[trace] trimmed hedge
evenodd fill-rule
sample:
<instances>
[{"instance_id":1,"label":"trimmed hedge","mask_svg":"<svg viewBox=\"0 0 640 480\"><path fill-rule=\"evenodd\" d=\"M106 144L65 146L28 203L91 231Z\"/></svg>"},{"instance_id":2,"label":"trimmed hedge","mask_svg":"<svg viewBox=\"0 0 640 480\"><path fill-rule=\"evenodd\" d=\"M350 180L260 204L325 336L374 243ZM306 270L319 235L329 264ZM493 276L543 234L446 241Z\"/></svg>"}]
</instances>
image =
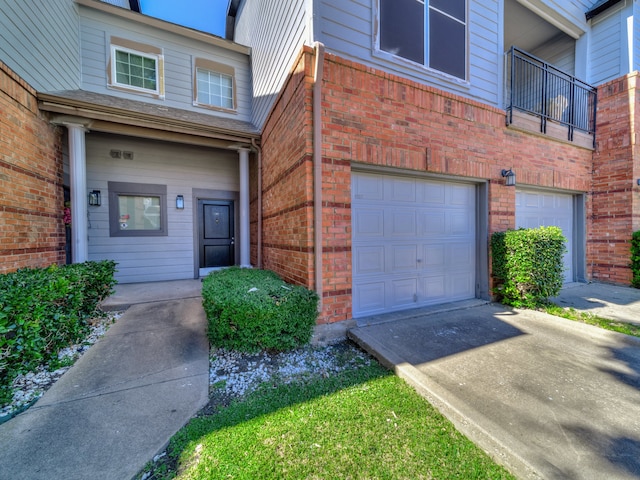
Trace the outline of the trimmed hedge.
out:
<instances>
[{"instance_id":1,"label":"trimmed hedge","mask_svg":"<svg viewBox=\"0 0 640 480\"><path fill-rule=\"evenodd\" d=\"M100 302L112 293L116 263L111 260L61 266L53 265L46 268L23 269L0 276L0 400L9 394L11 382L18 374L27 372L57 356L57 351L81 340L89 331L88 319L94 314Z\"/></svg>"},{"instance_id":2,"label":"trimmed hedge","mask_svg":"<svg viewBox=\"0 0 640 480\"><path fill-rule=\"evenodd\" d=\"M631 286L636 288L640 288L640 231L637 231L632 234L631 245L631 260L630 267L632 271L632 279Z\"/></svg>"},{"instance_id":3,"label":"trimmed hedge","mask_svg":"<svg viewBox=\"0 0 640 480\"><path fill-rule=\"evenodd\" d=\"M547 302L549 298L558 295L562 287L564 279L563 255L566 251L566 239L558 227L551 226L532 229L511 230L504 232L497 232L492 235L491 242L492 264L493 274L498 284L494 291L499 297L502 303L518 307L534 308Z\"/></svg>"},{"instance_id":4,"label":"trimmed hedge","mask_svg":"<svg viewBox=\"0 0 640 480\"><path fill-rule=\"evenodd\" d=\"M287 351L308 343L312 335L317 316L318 298L316 293L303 287L287 284L271 271L233 267L211 273L204 279L202 292L204 309L208 320L208 338L213 346L252 353L262 350Z\"/></svg>"}]
</instances>

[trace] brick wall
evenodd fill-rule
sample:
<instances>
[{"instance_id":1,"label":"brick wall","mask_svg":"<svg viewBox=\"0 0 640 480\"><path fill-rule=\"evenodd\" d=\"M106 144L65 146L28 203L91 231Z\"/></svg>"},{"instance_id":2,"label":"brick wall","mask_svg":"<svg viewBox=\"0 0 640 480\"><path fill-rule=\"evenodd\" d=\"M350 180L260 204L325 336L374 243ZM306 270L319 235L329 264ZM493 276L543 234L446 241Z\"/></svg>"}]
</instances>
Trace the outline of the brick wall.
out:
<instances>
[{"instance_id":1,"label":"brick wall","mask_svg":"<svg viewBox=\"0 0 640 480\"><path fill-rule=\"evenodd\" d=\"M319 322L335 322L351 318L351 169L354 164L365 164L476 180L485 178L488 182L489 233L515 227L515 188L505 186L500 174L502 169L513 167L519 185L587 192L591 190L592 151L563 142L505 127L505 111L328 54L325 59L322 89L322 214L323 309ZM312 173L311 101L313 52L306 48L278 101L263 133L265 266L313 288Z\"/></svg>"},{"instance_id":2,"label":"brick wall","mask_svg":"<svg viewBox=\"0 0 640 480\"><path fill-rule=\"evenodd\" d=\"M65 235L62 217L63 205L61 130L53 126L39 113L35 91L3 63L0 64L0 274L21 268L47 266L53 263L65 263Z\"/></svg>"},{"instance_id":3,"label":"brick wall","mask_svg":"<svg viewBox=\"0 0 640 480\"><path fill-rule=\"evenodd\" d=\"M593 205L587 246L588 261L594 280L614 283L629 284L632 276L628 265L630 261L630 242L632 231L640 229L640 200L638 194L640 190L635 181L640 177L640 160L636 142L635 122L640 112L638 101L639 78L637 72L609 82L598 87L598 111L596 135L596 150L593 157Z\"/></svg>"}]
</instances>

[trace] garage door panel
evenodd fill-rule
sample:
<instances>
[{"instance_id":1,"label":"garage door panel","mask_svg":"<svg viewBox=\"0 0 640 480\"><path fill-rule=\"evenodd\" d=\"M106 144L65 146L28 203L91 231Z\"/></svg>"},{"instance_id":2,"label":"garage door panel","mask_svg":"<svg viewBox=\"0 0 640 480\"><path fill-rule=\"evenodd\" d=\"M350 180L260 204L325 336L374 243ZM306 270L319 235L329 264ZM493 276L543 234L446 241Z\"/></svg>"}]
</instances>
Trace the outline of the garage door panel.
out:
<instances>
[{"instance_id":1,"label":"garage door panel","mask_svg":"<svg viewBox=\"0 0 640 480\"><path fill-rule=\"evenodd\" d=\"M390 300L390 308L396 308L410 306L415 304L417 292L417 278L413 278L397 279L391 280L391 290L392 296Z\"/></svg>"},{"instance_id":2,"label":"garage door panel","mask_svg":"<svg viewBox=\"0 0 640 480\"><path fill-rule=\"evenodd\" d=\"M385 310L386 286L384 281L378 281L376 282L364 282L360 284L358 289L354 291L353 296L354 311L378 312Z\"/></svg>"},{"instance_id":3,"label":"garage door panel","mask_svg":"<svg viewBox=\"0 0 640 480\"><path fill-rule=\"evenodd\" d=\"M415 179L354 172L352 197L353 239L353 288L355 317L441 303L475 296L475 251L476 247L475 186L425 179ZM382 198L380 198L380 178L384 186ZM381 261L385 266L381 272ZM361 180L371 177L369 181Z\"/></svg>"},{"instance_id":4,"label":"garage door panel","mask_svg":"<svg viewBox=\"0 0 640 480\"><path fill-rule=\"evenodd\" d=\"M424 277L422 280L422 286L421 290L423 293L424 301L428 303L436 303L440 301L445 301L447 292L446 283L446 277L443 275Z\"/></svg>"},{"instance_id":5,"label":"garage door panel","mask_svg":"<svg viewBox=\"0 0 640 480\"><path fill-rule=\"evenodd\" d=\"M419 225L419 235L422 237L437 237L446 233L446 217L444 212L431 212L422 210L418 213Z\"/></svg>"},{"instance_id":6,"label":"garage door panel","mask_svg":"<svg viewBox=\"0 0 640 480\"><path fill-rule=\"evenodd\" d=\"M383 274L385 270L385 250L383 246L372 246L366 247L364 246L354 247L353 253L354 257L354 275L358 276L363 275L368 275Z\"/></svg>"},{"instance_id":7,"label":"garage door panel","mask_svg":"<svg viewBox=\"0 0 640 480\"><path fill-rule=\"evenodd\" d=\"M420 201L423 205L429 207L437 205L446 205L446 191L445 187L441 182L435 182L427 181L421 184L421 193L422 193Z\"/></svg>"},{"instance_id":8,"label":"garage door panel","mask_svg":"<svg viewBox=\"0 0 640 480\"><path fill-rule=\"evenodd\" d=\"M526 191L516 191L516 228L537 228L541 226L558 226L567 240L566 246L568 250L563 259L565 268L565 282L572 282L574 278L574 264L573 253L574 235L573 228L574 222L573 195L564 193L557 193Z\"/></svg>"},{"instance_id":9,"label":"garage door panel","mask_svg":"<svg viewBox=\"0 0 640 480\"><path fill-rule=\"evenodd\" d=\"M475 223L472 219L473 217L471 212L463 211L465 212L457 212L452 214L448 216L448 220L449 224L448 233L455 235L473 235L475 228Z\"/></svg>"},{"instance_id":10,"label":"garage door panel","mask_svg":"<svg viewBox=\"0 0 640 480\"><path fill-rule=\"evenodd\" d=\"M378 210L368 209L362 209L353 213L354 217L353 216L354 233L357 238L361 239L365 239L369 237L375 237L382 238L384 235L384 212Z\"/></svg>"},{"instance_id":11,"label":"garage door panel","mask_svg":"<svg viewBox=\"0 0 640 480\"><path fill-rule=\"evenodd\" d=\"M404 238L408 236L412 237L416 237L416 212L412 211L403 211L396 209L387 208L384 215L386 223L389 227L389 231L385 232L385 234L393 237L400 237Z\"/></svg>"},{"instance_id":12,"label":"garage door panel","mask_svg":"<svg viewBox=\"0 0 640 480\"><path fill-rule=\"evenodd\" d=\"M411 179L392 178L385 181L385 200L396 202L406 202L415 203L417 200L416 181Z\"/></svg>"},{"instance_id":13,"label":"garage door panel","mask_svg":"<svg viewBox=\"0 0 640 480\"><path fill-rule=\"evenodd\" d=\"M417 268L417 256L418 246L414 244L412 245L393 245L389 246L390 254L389 256L391 264L389 266L388 272L393 274L397 273L410 271L415 272Z\"/></svg>"},{"instance_id":14,"label":"garage door panel","mask_svg":"<svg viewBox=\"0 0 640 480\"><path fill-rule=\"evenodd\" d=\"M384 200L384 185L383 178L379 176L358 176L352 178L352 190L354 198L364 200L377 200L381 201Z\"/></svg>"}]
</instances>

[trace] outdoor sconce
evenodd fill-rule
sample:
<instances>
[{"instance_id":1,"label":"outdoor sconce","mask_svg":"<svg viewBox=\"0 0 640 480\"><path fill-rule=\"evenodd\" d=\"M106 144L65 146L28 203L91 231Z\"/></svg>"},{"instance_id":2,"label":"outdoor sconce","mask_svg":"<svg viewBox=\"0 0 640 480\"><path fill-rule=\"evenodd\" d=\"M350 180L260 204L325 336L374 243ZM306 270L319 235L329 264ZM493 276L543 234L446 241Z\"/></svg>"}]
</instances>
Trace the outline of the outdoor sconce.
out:
<instances>
[{"instance_id":1,"label":"outdoor sconce","mask_svg":"<svg viewBox=\"0 0 640 480\"><path fill-rule=\"evenodd\" d=\"M101 206L101 192L98 190L94 190L89 193L89 205L92 206Z\"/></svg>"},{"instance_id":2,"label":"outdoor sconce","mask_svg":"<svg viewBox=\"0 0 640 480\"><path fill-rule=\"evenodd\" d=\"M183 195L177 195L176 200L176 208L179 209L184 209L184 199Z\"/></svg>"},{"instance_id":3,"label":"outdoor sconce","mask_svg":"<svg viewBox=\"0 0 640 480\"><path fill-rule=\"evenodd\" d=\"M515 186L516 184L516 175L513 171L512 169L503 169L501 172L502 177L505 177L506 180L505 183L506 186Z\"/></svg>"}]
</instances>

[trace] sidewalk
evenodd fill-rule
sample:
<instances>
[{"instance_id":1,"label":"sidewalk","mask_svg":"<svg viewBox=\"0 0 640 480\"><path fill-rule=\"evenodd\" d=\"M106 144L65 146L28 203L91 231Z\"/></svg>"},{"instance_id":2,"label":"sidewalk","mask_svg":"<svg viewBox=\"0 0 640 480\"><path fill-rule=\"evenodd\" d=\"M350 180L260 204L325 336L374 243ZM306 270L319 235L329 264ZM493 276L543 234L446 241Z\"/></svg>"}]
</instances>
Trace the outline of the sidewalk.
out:
<instances>
[{"instance_id":1,"label":"sidewalk","mask_svg":"<svg viewBox=\"0 0 640 480\"><path fill-rule=\"evenodd\" d=\"M195 281L154 286L153 292L145 292L145 285L117 287L116 294L108 300L107 307L115 310L131 306L109 330L38 402L25 412L0 426L0 480L106 479L121 480L131 478L155 455L163 450L169 438L183 426L208 401L208 342L205 334L206 322L199 293L200 283Z\"/></svg>"}]
</instances>

